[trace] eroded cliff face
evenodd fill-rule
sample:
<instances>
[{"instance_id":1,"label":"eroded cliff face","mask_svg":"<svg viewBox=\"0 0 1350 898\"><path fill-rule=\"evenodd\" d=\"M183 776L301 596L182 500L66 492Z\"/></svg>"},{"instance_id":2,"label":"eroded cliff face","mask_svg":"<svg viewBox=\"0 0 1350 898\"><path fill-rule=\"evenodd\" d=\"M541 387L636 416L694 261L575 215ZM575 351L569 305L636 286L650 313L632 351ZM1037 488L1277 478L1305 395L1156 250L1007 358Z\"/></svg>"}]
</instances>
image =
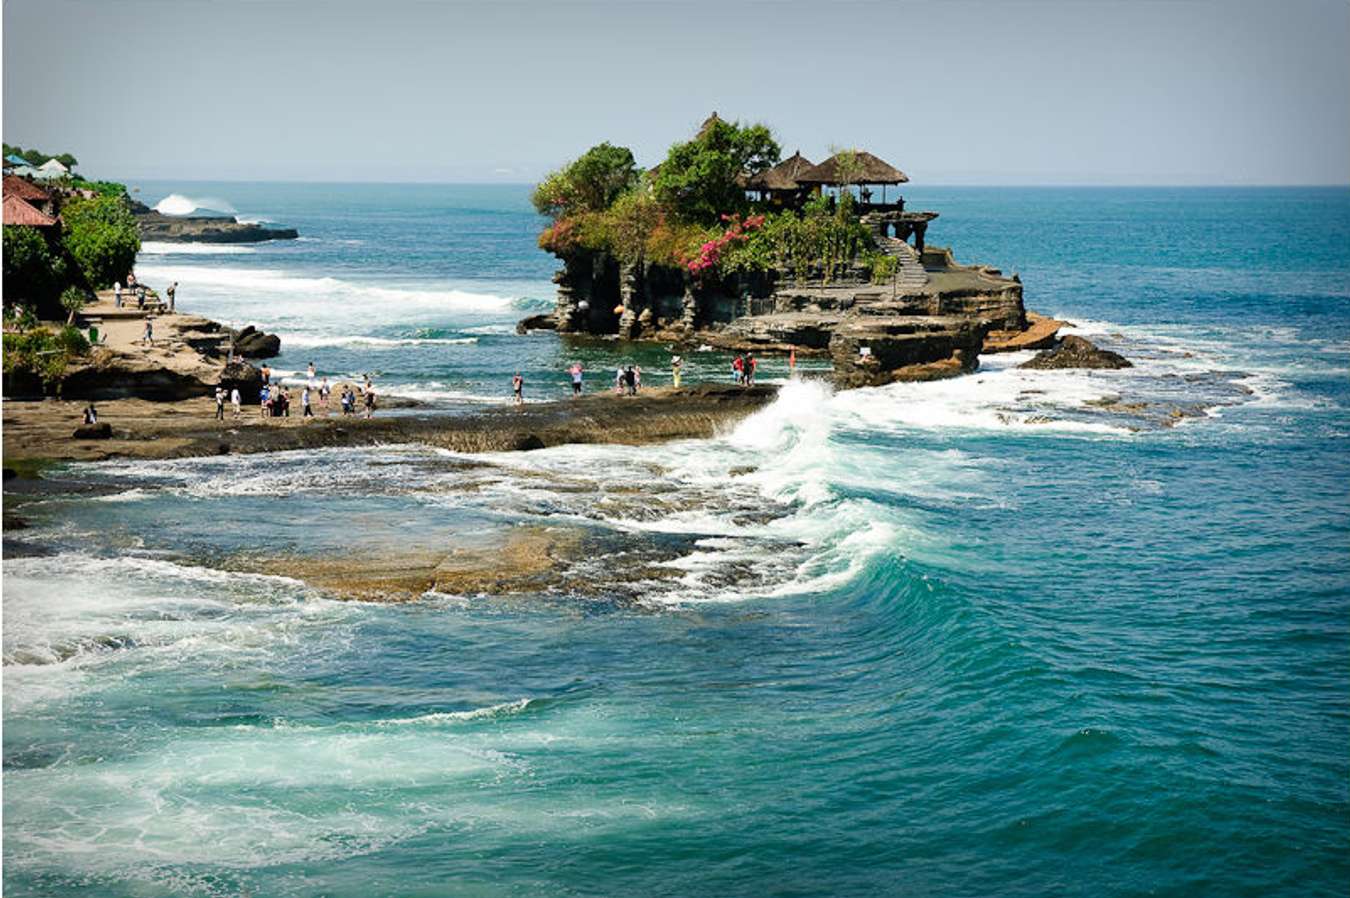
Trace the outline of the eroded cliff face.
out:
<instances>
[{"instance_id":1,"label":"eroded cliff face","mask_svg":"<svg viewBox=\"0 0 1350 898\"><path fill-rule=\"evenodd\" d=\"M863 269L849 269L827 282L818 273L799 279L777 270L707 282L674 268L621 264L606 254L583 251L568 255L556 277L558 299L554 322L560 332L703 343L734 351L775 352L828 355L834 360L837 379L842 386L863 386L896 380L953 376L974 369L984 336L989 332L1018 333L1028 327L1021 282L987 266L960 266L946 248L929 247L920 253L907 246L896 250L905 255L899 274L885 283L873 283Z\"/></svg>"}]
</instances>

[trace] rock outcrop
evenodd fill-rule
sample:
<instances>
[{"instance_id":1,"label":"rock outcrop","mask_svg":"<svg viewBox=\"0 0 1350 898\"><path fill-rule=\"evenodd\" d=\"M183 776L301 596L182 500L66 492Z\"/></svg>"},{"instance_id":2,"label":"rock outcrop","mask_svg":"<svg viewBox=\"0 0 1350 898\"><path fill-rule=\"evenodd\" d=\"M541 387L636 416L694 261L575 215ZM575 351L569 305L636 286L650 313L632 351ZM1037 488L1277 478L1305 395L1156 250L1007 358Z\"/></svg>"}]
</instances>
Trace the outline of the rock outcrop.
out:
<instances>
[{"instance_id":1,"label":"rock outcrop","mask_svg":"<svg viewBox=\"0 0 1350 898\"><path fill-rule=\"evenodd\" d=\"M253 359L266 359L273 358L280 354L281 348L280 338L273 334L267 334L249 325L234 334L234 347L236 355Z\"/></svg>"},{"instance_id":2,"label":"rock outcrop","mask_svg":"<svg viewBox=\"0 0 1350 898\"><path fill-rule=\"evenodd\" d=\"M853 319L839 326L832 335L829 345L836 385L842 388L877 386L895 382L936 380L974 371L978 364L978 355L987 325L967 318L927 316L877 317Z\"/></svg>"},{"instance_id":3,"label":"rock outcrop","mask_svg":"<svg viewBox=\"0 0 1350 898\"><path fill-rule=\"evenodd\" d=\"M1029 312L1026 314L1027 324L1026 329L1000 330L992 330L986 335L982 352L992 353L1048 349L1053 348L1058 340L1058 330L1062 327L1066 326L1067 322Z\"/></svg>"},{"instance_id":4,"label":"rock outcrop","mask_svg":"<svg viewBox=\"0 0 1350 898\"><path fill-rule=\"evenodd\" d=\"M1067 369L1074 368L1097 369L1118 369L1132 367L1132 363L1117 353L1100 349L1089 341L1079 336L1070 335L1063 338L1055 348L1038 353L1035 357L1018 367L1030 369Z\"/></svg>"},{"instance_id":5,"label":"rock outcrop","mask_svg":"<svg viewBox=\"0 0 1350 898\"><path fill-rule=\"evenodd\" d=\"M583 333L711 346L735 352L795 352L801 355L829 355L835 359L838 384L853 386L950 376L974 369L985 333L995 330L1012 339L1028 330L1020 280L987 266L960 266L946 247L917 248L882 234L876 238L884 253L900 260L896 277L874 284L867 270L849 265L826 280L820 271L769 271L732 276L720 281L701 281L682 270L650 265L622 265L604 253L583 249L562 255L564 266L557 274L558 298L552 324L562 333ZM1054 327L1034 337L1038 341L1054 340ZM875 343L871 355L858 354L858 348ZM521 330L535 325L527 318Z\"/></svg>"},{"instance_id":6,"label":"rock outcrop","mask_svg":"<svg viewBox=\"0 0 1350 898\"><path fill-rule=\"evenodd\" d=\"M520 320L516 326L516 333L522 335L534 330L556 330L558 326L556 317L553 313L531 315Z\"/></svg>"},{"instance_id":7,"label":"rock outcrop","mask_svg":"<svg viewBox=\"0 0 1350 898\"><path fill-rule=\"evenodd\" d=\"M251 243L298 238L298 231L292 228L269 228L257 223L242 223L231 217L167 216L152 210L137 213L136 219L141 238L146 241L222 243Z\"/></svg>"},{"instance_id":8,"label":"rock outcrop","mask_svg":"<svg viewBox=\"0 0 1350 898\"><path fill-rule=\"evenodd\" d=\"M263 380L260 370L246 361L238 358L224 367L219 375L218 384L228 392L237 388L241 395L241 400L246 403L255 403L259 401Z\"/></svg>"},{"instance_id":9,"label":"rock outcrop","mask_svg":"<svg viewBox=\"0 0 1350 898\"><path fill-rule=\"evenodd\" d=\"M112 429L110 424L106 422L82 425L76 428L72 436L75 439L110 439L112 436Z\"/></svg>"}]
</instances>

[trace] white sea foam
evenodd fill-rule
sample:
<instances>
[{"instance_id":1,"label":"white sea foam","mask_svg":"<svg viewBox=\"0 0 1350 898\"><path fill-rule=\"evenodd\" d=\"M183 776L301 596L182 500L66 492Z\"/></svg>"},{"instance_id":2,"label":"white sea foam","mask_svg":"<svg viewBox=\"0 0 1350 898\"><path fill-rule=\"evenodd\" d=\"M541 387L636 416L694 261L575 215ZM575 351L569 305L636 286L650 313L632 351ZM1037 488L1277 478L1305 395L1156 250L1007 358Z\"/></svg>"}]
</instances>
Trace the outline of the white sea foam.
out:
<instances>
[{"instance_id":1,"label":"white sea foam","mask_svg":"<svg viewBox=\"0 0 1350 898\"><path fill-rule=\"evenodd\" d=\"M234 244L146 241L141 246L141 256L174 255L248 255L257 253L257 247Z\"/></svg>"},{"instance_id":2,"label":"white sea foam","mask_svg":"<svg viewBox=\"0 0 1350 898\"><path fill-rule=\"evenodd\" d=\"M179 216L187 216L199 211L205 211L234 214L236 211L232 204L222 198L210 197L193 198L177 193L172 193L155 204L154 209L164 215Z\"/></svg>"},{"instance_id":3,"label":"white sea foam","mask_svg":"<svg viewBox=\"0 0 1350 898\"><path fill-rule=\"evenodd\" d=\"M304 333L287 335L285 345L289 348L343 347L352 348L385 348L427 345L471 345L478 342L478 338L473 336L444 338L422 337L390 338L354 335L334 336Z\"/></svg>"}]
</instances>

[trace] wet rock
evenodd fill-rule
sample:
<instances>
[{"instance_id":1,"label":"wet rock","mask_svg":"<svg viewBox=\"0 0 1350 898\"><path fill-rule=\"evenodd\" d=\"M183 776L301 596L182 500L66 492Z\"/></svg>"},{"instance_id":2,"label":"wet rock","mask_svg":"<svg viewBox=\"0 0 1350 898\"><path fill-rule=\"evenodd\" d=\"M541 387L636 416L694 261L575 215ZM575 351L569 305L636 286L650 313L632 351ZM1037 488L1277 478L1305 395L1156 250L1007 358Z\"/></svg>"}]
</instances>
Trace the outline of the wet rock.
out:
<instances>
[{"instance_id":1,"label":"wet rock","mask_svg":"<svg viewBox=\"0 0 1350 898\"><path fill-rule=\"evenodd\" d=\"M1071 335L1063 338L1057 347L1040 353L1032 359L1020 365L1019 368L1045 370L1081 368L1090 369L1118 369L1132 367L1132 363L1117 353L1100 349L1088 340L1078 336Z\"/></svg>"},{"instance_id":2,"label":"wet rock","mask_svg":"<svg viewBox=\"0 0 1350 898\"><path fill-rule=\"evenodd\" d=\"M143 212L138 212L136 219L141 238L146 241L222 243L253 243L273 240L298 238L298 232L291 228L271 228L255 223L241 223L231 216L168 216L142 206Z\"/></svg>"},{"instance_id":3,"label":"wet rock","mask_svg":"<svg viewBox=\"0 0 1350 898\"><path fill-rule=\"evenodd\" d=\"M556 330L558 326L555 314L535 314L522 319L516 324L516 333L522 335L533 330Z\"/></svg>"},{"instance_id":4,"label":"wet rock","mask_svg":"<svg viewBox=\"0 0 1350 898\"><path fill-rule=\"evenodd\" d=\"M921 381L947 378L975 370L985 331L983 323L968 319L931 316L909 316L893 318L865 318L842 325L834 334L829 345L837 385L842 388L876 386L899 381Z\"/></svg>"}]
</instances>

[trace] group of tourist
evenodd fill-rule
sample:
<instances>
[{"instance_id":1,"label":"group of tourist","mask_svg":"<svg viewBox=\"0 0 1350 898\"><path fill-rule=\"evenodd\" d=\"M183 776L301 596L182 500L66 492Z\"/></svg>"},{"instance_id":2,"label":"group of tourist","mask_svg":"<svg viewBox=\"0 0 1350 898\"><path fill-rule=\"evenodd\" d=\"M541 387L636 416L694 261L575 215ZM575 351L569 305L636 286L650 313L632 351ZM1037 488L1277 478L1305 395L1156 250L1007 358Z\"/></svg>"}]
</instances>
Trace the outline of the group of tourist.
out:
<instances>
[{"instance_id":1,"label":"group of tourist","mask_svg":"<svg viewBox=\"0 0 1350 898\"><path fill-rule=\"evenodd\" d=\"M756 370L758 363L753 354L737 355L732 363L733 375L735 382L744 386L753 385Z\"/></svg>"},{"instance_id":2,"label":"group of tourist","mask_svg":"<svg viewBox=\"0 0 1350 898\"><path fill-rule=\"evenodd\" d=\"M616 395L637 395L641 389L642 368L638 364L618 365L615 371L614 390ZM759 361L750 353L743 355L738 354L732 362L733 377L736 383L746 386L753 385ZM583 365L575 361L568 369L574 398L583 394ZM672 386L677 389L681 387L684 364L683 357L675 353L671 359ZM514 400L518 405L523 401L523 378L518 371L512 379ZM796 361L795 350L790 353L788 361L789 376L795 375Z\"/></svg>"},{"instance_id":3,"label":"group of tourist","mask_svg":"<svg viewBox=\"0 0 1350 898\"><path fill-rule=\"evenodd\" d=\"M269 365L265 364L260 369L262 383L259 393L260 414L264 418L291 417L292 389L279 380L273 383L273 372ZM329 416L332 388L327 377L318 378L312 361L308 367L306 380L299 388L299 402L302 418L317 417L315 409L316 403L324 418ZM226 400L233 406L233 418L239 418L241 413L241 396L237 386L227 391L222 385L215 390L216 420L224 420ZM357 414L358 397L356 388L351 384L343 384L339 396L341 415L346 416ZM376 407L376 392L368 374L362 387L360 400L364 407L364 417L372 418Z\"/></svg>"},{"instance_id":4,"label":"group of tourist","mask_svg":"<svg viewBox=\"0 0 1350 898\"><path fill-rule=\"evenodd\" d=\"M223 386L218 386L215 391L215 400L216 406L215 419L221 421L225 420L225 406L227 397L232 406L234 419L238 419L241 415L242 398L238 388L234 387L227 393Z\"/></svg>"}]
</instances>

